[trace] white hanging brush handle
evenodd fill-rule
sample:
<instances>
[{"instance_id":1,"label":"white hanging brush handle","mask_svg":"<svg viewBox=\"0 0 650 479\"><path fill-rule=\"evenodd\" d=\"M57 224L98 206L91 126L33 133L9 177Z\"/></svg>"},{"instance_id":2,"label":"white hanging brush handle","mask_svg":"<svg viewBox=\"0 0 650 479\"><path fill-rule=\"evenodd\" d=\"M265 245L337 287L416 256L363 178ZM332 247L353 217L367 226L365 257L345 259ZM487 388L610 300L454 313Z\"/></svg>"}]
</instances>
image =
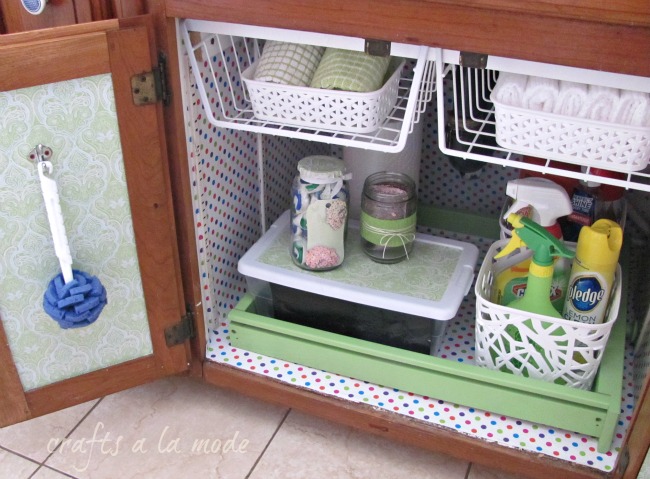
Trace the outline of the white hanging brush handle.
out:
<instances>
[{"instance_id":1,"label":"white hanging brush handle","mask_svg":"<svg viewBox=\"0 0 650 479\"><path fill-rule=\"evenodd\" d=\"M30 158L37 160L37 165L41 188L45 204L56 255L59 261L64 280L66 284L73 280L72 263L72 259L70 251L63 218L61 210L57 185L55 181L47 175L51 174L53 168L52 164L49 160L52 155L52 149L39 144L30 154ZM47 167L47 173L44 171Z\"/></svg>"}]
</instances>

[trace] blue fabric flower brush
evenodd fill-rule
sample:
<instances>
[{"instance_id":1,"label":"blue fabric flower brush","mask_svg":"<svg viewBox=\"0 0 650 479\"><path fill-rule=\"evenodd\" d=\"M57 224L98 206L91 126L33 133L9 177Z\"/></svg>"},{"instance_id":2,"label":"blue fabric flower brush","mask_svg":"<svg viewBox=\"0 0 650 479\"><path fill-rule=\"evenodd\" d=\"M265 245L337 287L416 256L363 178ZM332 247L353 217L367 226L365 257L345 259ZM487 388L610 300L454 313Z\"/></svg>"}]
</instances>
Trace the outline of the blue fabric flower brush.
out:
<instances>
[{"instance_id":1,"label":"blue fabric flower brush","mask_svg":"<svg viewBox=\"0 0 650 479\"><path fill-rule=\"evenodd\" d=\"M81 271L72 269L72 261L61 210L56 182L48 176L52 173L53 166L50 160L52 156L52 150L48 147L39 144L30 154L30 159L36 161L41 187L53 240L56 254L62 271L51 280L44 295L43 304L44 310L64 329L86 326L96 321L107 302L106 290L98 278Z\"/></svg>"}]
</instances>

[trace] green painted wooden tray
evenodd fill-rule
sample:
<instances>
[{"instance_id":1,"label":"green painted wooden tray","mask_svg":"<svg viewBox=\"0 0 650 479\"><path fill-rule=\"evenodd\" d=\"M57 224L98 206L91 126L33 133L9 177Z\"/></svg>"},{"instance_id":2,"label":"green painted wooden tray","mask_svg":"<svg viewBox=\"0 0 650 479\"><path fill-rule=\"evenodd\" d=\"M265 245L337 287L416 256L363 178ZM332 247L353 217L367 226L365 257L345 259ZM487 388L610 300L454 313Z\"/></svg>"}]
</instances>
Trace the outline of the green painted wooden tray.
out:
<instances>
[{"instance_id":1,"label":"green painted wooden tray","mask_svg":"<svg viewBox=\"0 0 650 479\"><path fill-rule=\"evenodd\" d=\"M339 335L267 317L257 314L254 297L247 293L230 315L230 339L233 346L277 358L390 387L496 413L598 437L598 452L606 452L611 444L620 409L625 343L626 304L622 304L592 390L586 391L482 368L468 363L461 363ZM488 238L497 230L480 218L441 211L422 207L419 212L419 224L450 225L462 226L465 234L474 234L488 231ZM622 298L626 298L624 277Z\"/></svg>"}]
</instances>

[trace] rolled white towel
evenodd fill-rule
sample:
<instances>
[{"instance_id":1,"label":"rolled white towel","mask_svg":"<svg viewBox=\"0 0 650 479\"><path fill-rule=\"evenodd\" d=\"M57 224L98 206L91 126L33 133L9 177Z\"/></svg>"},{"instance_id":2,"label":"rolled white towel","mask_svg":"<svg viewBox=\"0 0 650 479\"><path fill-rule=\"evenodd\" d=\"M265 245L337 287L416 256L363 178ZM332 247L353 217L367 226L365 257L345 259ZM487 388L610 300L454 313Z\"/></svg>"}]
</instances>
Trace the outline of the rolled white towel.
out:
<instances>
[{"instance_id":1,"label":"rolled white towel","mask_svg":"<svg viewBox=\"0 0 650 479\"><path fill-rule=\"evenodd\" d=\"M621 90L618 105L614 110L610 118L610 122L638 127L650 127L650 96L644 93L626 90Z\"/></svg>"},{"instance_id":2,"label":"rolled white towel","mask_svg":"<svg viewBox=\"0 0 650 479\"><path fill-rule=\"evenodd\" d=\"M611 116L618 106L619 102L619 90L614 88L595 85L589 85L587 99L579 116L588 119L607 122L611 120Z\"/></svg>"},{"instance_id":3,"label":"rolled white towel","mask_svg":"<svg viewBox=\"0 0 650 479\"><path fill-rule=\"evenodd\" d=\"M526 75L517 74L508 72L500 72L497 82L492 92L491 97L493 100L506 105L516 107L523 107L522 101L528 78Z\"/></svg>"},{"instance_id":4,"label":"rolled white towel","mask_svg":"<svg viewBox=\"0 0 650 479\"><path fill-rule=\"evenodd\" d=\"M529 76L525 91L523 98L523 106L528 109L546 112L553 112L559 93L559 84L557 80L533 76Z\"/></svg>"},{"instance_id":5,"label":"rolled white towel","mask_svg":"<svg viewBox=\"0 0 650 479\"><path fill-rule=\"evenodd\" d=\"M575 117L579 117L588 95L588 87L586 84L567 81L559 81L559 93L553 111L554 114Z\"/></svg>"}]
</instances>

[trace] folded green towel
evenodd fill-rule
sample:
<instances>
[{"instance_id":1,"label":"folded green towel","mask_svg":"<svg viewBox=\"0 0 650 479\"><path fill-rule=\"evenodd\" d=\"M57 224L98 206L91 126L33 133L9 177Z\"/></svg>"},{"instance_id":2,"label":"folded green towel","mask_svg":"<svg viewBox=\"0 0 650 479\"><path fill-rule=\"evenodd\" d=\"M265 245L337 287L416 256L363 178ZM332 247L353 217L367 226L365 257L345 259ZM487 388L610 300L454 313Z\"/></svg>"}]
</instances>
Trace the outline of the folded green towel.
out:
<instances>
[{"instance_id":1,"label":"folded green towel","mask_svg":"<svg viewBox=\"0 0 650 479\"><path fill-rule=\"evenodd\" d=\"M311 87L327 89L334 89L359 92L369 92L378 90L383 85L385 75L389 66L390 58L386 57L371 56L366 53L339 49L327 48L311 82Z\"/></svg>"},{"instance_id":2,"label":"folded green towel","mask_svg":"<svg viewBox=\"0 0 650 479\"><path fill-rule=\"evenodd\" d=\"M325 49L321 47L268 40L265 45L254 75L255 80L295 86L308 86L317 68Z\"/></svg>"}]
</instances>

